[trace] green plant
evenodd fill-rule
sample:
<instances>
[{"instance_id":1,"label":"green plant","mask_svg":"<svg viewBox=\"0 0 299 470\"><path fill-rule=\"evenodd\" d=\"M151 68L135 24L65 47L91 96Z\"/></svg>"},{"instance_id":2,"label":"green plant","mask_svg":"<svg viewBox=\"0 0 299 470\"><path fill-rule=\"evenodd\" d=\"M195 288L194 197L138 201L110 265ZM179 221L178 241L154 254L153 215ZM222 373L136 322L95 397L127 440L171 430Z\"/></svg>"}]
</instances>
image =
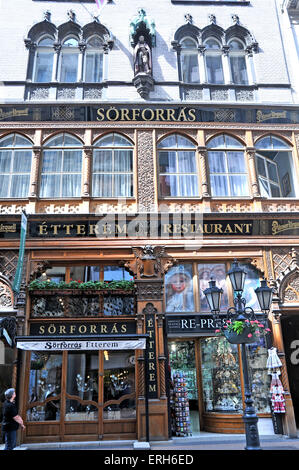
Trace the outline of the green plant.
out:
<instances>
[{"instance_id":1,"label":"green plant","mask_svg":"<svg viewBox=\"0 0 299 470\"><path fill-rule=\"evenodd\" d=\"M248 331L248 337L257 336L257 337L261 335L269 333L271 330L267 328L258 320L249 320L235 320L234 321L228 320L224 326L220 329L215 330L215 332L223 334L223 331L235 332L237 335L241 335L245 329Z\"/></svg>"},{"instance_id":2,"label":"green plant","mask_svg":"<svg viewBox=\"0 0 299 470\"><path fill-rule=\"evenodd\" d=\"M29 282L28 288L30 291L35 290L67 289L90 290L115 290L119 289L124 290L132 290L135 285L134 280L110 281L86 281L86 282L74 280L68 281L70 282L61 281L57 283L50 280L40 280L36 279L36 280Z\"/></svg>"}]
</instances>

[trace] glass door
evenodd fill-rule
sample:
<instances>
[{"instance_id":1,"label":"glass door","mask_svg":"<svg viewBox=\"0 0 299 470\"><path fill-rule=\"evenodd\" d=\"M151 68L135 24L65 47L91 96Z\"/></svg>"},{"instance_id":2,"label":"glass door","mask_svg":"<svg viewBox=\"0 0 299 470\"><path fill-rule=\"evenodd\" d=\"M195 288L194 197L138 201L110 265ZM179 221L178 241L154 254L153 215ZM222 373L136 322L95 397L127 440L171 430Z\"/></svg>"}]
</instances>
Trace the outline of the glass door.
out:
<instances>
[{"instance_id":1,"label":"glass door","mask_svg":"<svg viewBox=\"0 0 299 470\"><path fill-rule=\"evenodd\" d=\"M169 358L171 373L171 408L172 430L173 435L183 436L192 434L193 435L200 432L200 411L198 387L198 344L196 340L188 340L184 341L178 340L173 340L168 343Z\"/></svg>"}]
</instances>

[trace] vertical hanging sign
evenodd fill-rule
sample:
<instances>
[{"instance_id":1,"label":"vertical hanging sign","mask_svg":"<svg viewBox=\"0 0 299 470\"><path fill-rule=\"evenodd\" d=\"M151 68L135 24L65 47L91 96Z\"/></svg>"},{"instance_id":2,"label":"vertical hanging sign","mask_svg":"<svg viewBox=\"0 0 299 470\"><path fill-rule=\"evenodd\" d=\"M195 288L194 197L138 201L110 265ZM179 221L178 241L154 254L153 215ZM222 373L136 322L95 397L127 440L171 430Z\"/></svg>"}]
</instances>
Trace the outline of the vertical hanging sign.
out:
<instances>
[{"instance_id":1,"label":"vertical hanging sign","mask_svg":"<svg viewBox=\"0 0 299 470\"><path fill-rule=\"evenodd\" d=\"M155 314L146 314L146 333L149 334L149 345L147 353L148 355L148 369L146 372L148 375L148 395L150 399L158 398L157 381L157 371L156 348L156 341L155 318Z\"/></svg>"},{"instance_id":2,"label":"vertical hanging sign","mask_svg":"<svg viewBox=\"0 0 299 470\"><path fill-rule=\"evenodd\" d=\"M19 254L17 266L14 280L12 288L14 293L19 293L20 288L21 284L23 267L25 248L26 237L27 229L27 217L25 212L23 210L21 218L21 226L20 241Z\"/></svg>"}]
</instances>

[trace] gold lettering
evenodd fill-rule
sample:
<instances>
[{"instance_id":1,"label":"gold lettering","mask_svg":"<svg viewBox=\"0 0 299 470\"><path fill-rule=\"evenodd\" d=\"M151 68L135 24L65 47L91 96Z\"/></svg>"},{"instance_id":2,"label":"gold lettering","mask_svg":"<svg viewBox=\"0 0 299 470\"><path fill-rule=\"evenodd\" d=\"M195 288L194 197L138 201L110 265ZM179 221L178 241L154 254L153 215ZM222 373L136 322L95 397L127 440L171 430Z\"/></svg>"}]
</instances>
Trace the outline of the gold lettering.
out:
<instances>
[{"instance_id":1,"label":"gold lettering","mask_svg":"<svg viewBox=\"0 0 299 470\"><path fill-rule=\"evenodd\" d=\"M129 110L124 108L122 108L121 111L121 120L125 120L129 121L130 120L129 115Z\"/></svg>"},{"instance_id":2,"label":"gold lettering","mask_svg":"<svg viewBox=\"0 0 299 470\"><path fill-rule=\"evenodd\" d=\"M170 121L176 121L175 114L175 110L173 109L167 109L167 120Z\"/></svg>"},{"instance_id":3,"label":"gold lettering","mask_svg":"<svg viewBox=\"0 0 299 470\"><path fill-rule=\"evenodd\" d=\"M47 230L47 226L46 222L44 222L40 225L39 226L39 234L41 235L46 234L46 235L48 234Z\"/></svg>"},{"instance_id":4,"label":"gold lettering","mask_svg":"<svg viewBox=\"0 0 299 470\"><path fill-rule=\"evenodd\" d=\"M195 109L191 108L193 109L189 109L189 119L187 120L191 121L195 121L196 120ZM191 115L191 120L190 118Z\"/></svg>"},{"instance_id":5,"label":"gold lettering","mask_svg":"<svg viewBox=\"0 0 299 470\"><path fill-rule=\"evenodd\" d=\"M151 109L147 108L143 110L142 111L141 115L142 119L147 120L153 120L154 118L154 111ZM146 117L146 113L148 110L151 114L150 118L148 118Z\"/></svg>"},{"instance_id":6,"label":"gold lettering","mask_svg":"<svg viewBox=\"0 0 299 470\"><path fill-rule=\"evenodd\" d=\"M215 224L214 231L214 233L223 233L222 228L222 224Z\"/></svg>"},{"instance_id":7,"label":"gold lettering","mask_svg":"<svg viewBox=\"0 0 299 470\"><path fill-rule=\"evenodd\" d=\"M115 108L111 107L111 109L110 107L106 113L107 117L107 119L111 121L111 120L114 121L118 119L119 117L119 111ZM112 117L111 116L111 112L114 112L115 114L114 118Z\"/></svg>"},{"instance_id":8,"label":"gold lettering","mask_svg":"<svg viewBox=\"0 0 299 470\"><path fill-rule=\"evenodd\" d=\"M149 357L148 355L149 360L154 360L154 352L149 352Z\"/></svg>"},{"instance_id":9,"label":"gold lettering","mask_svg":"<svg viewBox=\"0 0 299 470\"><path fill-rule=\"evenodd\" d=\"M81 235L79 234L85 235L85 225L79 225L81 224L77 225L77 235Z\"/></svg>"},{"instance_id":10,"label":"gold lettering","mask_svg":"<svg viewBox=\"0 0 299 470\"><path fill-rule=\"evenodd\" d=\"M112 329L111 328L111 333L118 333L117 326L116 322L115 324L114 322Z\"/></svg>"},{"instance_id":11,"label":"gold lettering","mask_svg":"<svg viewBox=\"0 0 299 470\"><path fill-rule=\"evenodd\" d=\"M115 227L117 233L127 233L127 225L125 224L124 223L121 229L121 226L118 224L116 224Z\"/></svg>"},{"instance_id":12,"label":"gold lettering","mask_svg":"<svg viewBox=\"0 0 299 470\"><path fill-rule=\"evenodd\" d=\"M121 327L121 331L122 333L126 333L127 331L127 326L126 325L122 325Z\"/></svg>"},{"instance_id":13,"label":"gold lettering","mask_svg":"<svg viewBox=\"0 0 299 470\"><path fill-rule=\"evenodd\" d=\"M44 326L40 326L39 329L39 334L44 334L45 332L45 327Z\"/></svg>"},{"instance_id":14,"label":"gold lettering","mask_svg":"<svg viewBox=\"0 0 299 470\"><path fill-rule=\"evenodd\" d=\"M181 224L174 224L173 227L173 233L180 233L181 231Z\"/></svg>"},{"instance_id":15,"label":"gold lettering","mask_svg":"<svg viewBox=\"0 0 299 470\"><path fill-rule=\"evenodd\" d=\"M90 325L90 331L91 335L92 333L96 333L96 325Z\"/></svg>"},{"instance_id":16,"label":"gold lettering","mask_svg":"<svg viewBox=\"0 0 299 470\"><path fill-rule=\"evenodd\" d=\"M161 120L165 121L164 114L164 109L162 109L158 108L157 110L156 108L156 120Z\"/></svg>"},{"instance_id":17,"label":"gold lettering","mask_svg":"<svg viewBox=\"0 0 299 470\"><path fill-rule=\"evenodd\" d=\"M149 328L153 328L154 326L153 321L154 320L151 319L147 320L147 325Z\"/></svg>"},{"instance_id":18,"label":"gold lettering","mask_svg":"<svg viewBox=\"0 0 299 470\"><path fill-rule=\"evenodd\" d=\"M76 328L75 325L71 325L70 328L70 333L73 334Z\"/></svg>"},{"instance_id":19,"label":"gold lettering","mask_svg":"<svg viewBox=\"0 0 299 470\"><path fill-rule=\"evenodd\" d=\"M66 334L66 330L64 329L67 328L63 325L60 325L59 332L59 334L63 334L62 333Z\"/></svg>"},{"instance_id":20,"label":"gold lettering","mask_svg":"<svg viewBox=\"0 0 299 470\"><path fill-rule=\"evenodd\" d=\"M66 235L70 235L71 233L70 234L70 229L74 227L73 226L72 224L66 224L68 225L63 225L63 228L66 228Z\"/></svg>"},{"instance_id":21,"label":"gold lettering","mask_svg":"<svg viewBox=\"0 0 299 470\"><path fill-rule=\"evenodd\" d=\"M99 108L97 111L97 119L98 121L102 121L104 120L104 116L103 112L104 110L103 108Z\"/></svg>"},{"instance_id":22,"label":"gold lettering","mask_svg":"<svg viewBox=\"0 0 299 470\"><path fill-rule=\"evenodd\" d=\"M235 234L237 230L241 233L243 233L243 225L245 224L234 224L235 228Z\"/></svg>"},{"instance_id":23,"label":"gold lettering","mask_svg":"<svg viewBox=\"0 0 299 470\"><path fill-rule=\"evenodd\" d=\"M156 384L154 385L149 385L149 391L152 392L156 392Z\"/></svg>"},{"instance_id":24,"label":"gold lettering","mask_svg":"<svg viewBox=\"0 0 299 470\"><path fill-rule=\"evenodd\" d=\"M95 234L95 230L96 224L90 224L89 227L89 235L93 235Z\"/></svg>"},{"instance_id":25,"label":"gold lettering","mask_svg":"<svg viewBox=\"0 0 299 470\"><path fill-rule=\"evenodd\" d=\"M163 232L166 233L164 232L168 233L172 233L171 226L171 224L163 224Z\"/></svg>"},{"instance_id":26,"label":"gold lettering","mask_svg":"<svg viewBox=\"0 0 299 470\"><path fill-rule=\"evenodd\" d=\"M107 326L105 325L101 325L101 333L107 333Z\"/></svg>"},{"instance_id":27,"label":"gold lettering","mask_svg":"<svg viewBox=\"0 0 299 470\"><path fill-rule=\"evenodd\" d=\"M79 328L79 333L83 334L86 333L87 327L84 325L80 325Z\"/></svg>"},{"instance_id":28,"label":"gold lettering","mask_svg":"<svg viewBox=\"0 0 299 470\"><path fill-rule=\"evenodd\" d=\"M50 228L53 228L53 235L57 235L57 231L59 227L60 229L61 225L52 224L51 226L50 224Z\"/></svg>"},{"instance_id":29,"label":"gold lettering","mask_svg":"<svg viewBox=\"0 0 299 470\"><path fill-rule=\"evenodd\" d=\"M132 109L133 116L132 120L134 121L138 119L136 118L138 118L140 114L140 110L138 109Z\"/></svg>"},{"instance_id":30,"label":"gold lettering","mask_svg":"<svg viewBox=\"0 0 299 470\"><path fill-rule=\"evenodd\" d=\"M179 113L178 118L177 120L179 121L184 120L182 121L187 121L185 110L185 108L182 108Z\"/></svg>"},{"instance_id":31,"label":"gold lettering","mask_svg":"<svg viewBox=\"0 0 299 470\"><path fill-rule=\"evenodd\" d=\"M233 231L230 225L231 224L227 224L225 229L223 233L233 233Z\"/></svg>"},{"instance_id":32,"label":"gold lettering","mask_svg":"<svg viewBox=\"0 0 299 470\"><path fill-rule=\"evenodd\" d=\"M155 381L155 374L154 373L150 373L149 376L149 381Z\"/></svg>"},{"instance_id":33,"label":"gold lettering","mask_svg":"<svg viewBox=\"0 0 299 470\"><path fill-rule=\"evenodd\" d=\"M151 370L155 371L155 363L153 362L151 362L147 365L149 365L149 370Z\"/></svg>"},{"instance_id":34,"label":"gold lettering","mask_svg":"<svg viewBox=\"0 0 299 470\"><path fill-rule=\"evenodd\" d=\"M152 348L154 348L153 344L154 346L154 341L150 341L149 343L149 347Z\"/></svg>"}]
</instances>

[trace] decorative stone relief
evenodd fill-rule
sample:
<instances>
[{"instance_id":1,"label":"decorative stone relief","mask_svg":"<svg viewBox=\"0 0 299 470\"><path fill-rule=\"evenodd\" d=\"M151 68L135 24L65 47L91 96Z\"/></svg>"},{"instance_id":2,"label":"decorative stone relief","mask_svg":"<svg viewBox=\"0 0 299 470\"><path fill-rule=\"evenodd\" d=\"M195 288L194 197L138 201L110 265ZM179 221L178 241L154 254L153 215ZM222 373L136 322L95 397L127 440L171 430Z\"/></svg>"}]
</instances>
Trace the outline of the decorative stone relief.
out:
<instances>
[{"instance_id":1,"label":"decorative stone relief","mask_svg":"<svg viewBox=\"0 0 299 470\"><path fill-rule=\"evenodd\" d=\"M235 93L236 95L236 100L239 101L253 101L254 97L254 93L253 90L241 89L237 89Z\"/></svg>"},{"instance_id":2,"label":"decorative stone relief","mask_svg":"<svg viewBox=\"0 0 299 470\"><path fill-rule=\"evenodd\" d=\"M30 92L30 99L33 100L41 100L48 99L49 97L49 88L47 87L34 87L36 88L32 88Z\"/></svg>"},{"instance_id":3,"label":"decorative stone relief","mask_svg":"<svg viewBox=\"0 0 299 470\"><path fill-rule=\"evenodd\" d=\"M52 108L52 119L56 121L71 121L75 119L75 112L74 108L67 106L58 106Z\"/></svg>"},{"instance_id":4,"label":"decorative stone relief","mask_svg":"<svg viewBox=\"0 0 299 470\"><path fill-rule=\"evenodd\" d=\"M211 89L211 100L220 101L224 101L228 100L228 91L224 89Z\"/></svg>"},{"instance_id":5,"label":"decorative stone relief","mask_svg":"<svg viewBox=\"0 0 299 470\"><path fill-rule=\"evenodd\" d=\"M151 132L143 131L139 131L137 135L138 175L138 195L139 211L142 212L151 211L155 204L155 178L154 159L153 136Z\"/></svg>"},{"instance_id":6,"label":"decorative stone relief","mask_svg":"<svg viewBox=\"0 0 299 470\"><path fill-rule=\"evenodd\" d=\"M211 211L214 212L250 212L251 210L251 204L249 203L219 203L211 202Z\"/></svg>"},{"instance_id":7,"label":"decorative stone relief","mask_svg":"<svg viewBox=\"0 0 299 470\"><path fill-rule=\"evenodd\" d=\"M73 99L75 98L76 90L75 88L61 88L57 90L57 99Z\"/></svg>"},{"instance_id":8,"label":"decorative stone relief","mask_svg":"<svg viewBox=\"0 0 299 470\"><path fill-rule=\"evenodd\" d=\"M231 109L221 109L214 112L215 121L220 122L235 122L236 118L236 111L235 111Z\"/></svg>"},{"instance_id":9,"label":"decorative stone relief","mask_svg":"<svg viewBox=\"0 0 299 470\"><path fill-rule=\"evenodd\" d=\"M124 202L124 203L118 202L120 203L102 203L94 201L93 200L90 204L90 211L91 213L100 214L105 214L105 215L113 213L114 214L135 214L137 210L137 204L135 203Z\"/></svg>"},{"instance_id":10,"label":"decorative stone relief","mask_svg":"<svg viewBox=\"0 0 299 470\"><path fill-rule=\"evenodd\" d=\"M12 291L8 286L7 284L0 280L0 309L13 308L13 296Z\"/></svg>"},{"instance_id":11,"label":"decorative stone relief","mask_svg":"<svg viewBox=\"0 0 299 470\"><path fill-rule=\"evenodd\" d=\"M97 99L97 100L102 98L102 89L97 87L91 87L93 88L88 88L84 90L84 99L88 99L93 100Z\"/></svg>"},{"instance_id":12,"label":"decorative stone relief","mask_svg":"<svg viewBox=\"0 0 299 470\"><path fill-rule=\"evenodd\" d=\"M299 303L299 275L297 272L291 276L286 287L285 288L283 292L282 298L282 302L285 303Z\"/></svg>"},{"instance_id":13,"label":"decorative stone relief","mask_svg":"<svg viewBox=\"0 0 299 470\"><path fill-rule=\"evenodd\" d=\"M202 100L203 98L203 93L201 89L188 88L184 87L184 96L185 100L189 101L193 101Z\"/></svg>"},{"instance_id":14,"label":"decorative stone relief","mask_svg":"<svg viewBox=\"0 0 299 470\"><path fill-rule=\"evenodd\" d=\"M2 250L4 251L0 251L0 270L8 281L12 282L14 278L17 265L18 261L18 251ZM24 261L22 278L22 282L26 281L25 280L25 278L27 259L27 255L25 252Z\"/></svg>"},{"instance_id":15,"label":"decorative stone relief","mask_svg":"<svg viewBox=\"0 0 299 470\"><path fill-rule=\"evenodd\" d=\"M38 207L38 212L41 213L47 213L47 214L51 213L55 214L76 213L80 213L80 203L76 204L63 203L59 204L55 203L46 204L40 203Z\"/></svg>"}]
</instances>

